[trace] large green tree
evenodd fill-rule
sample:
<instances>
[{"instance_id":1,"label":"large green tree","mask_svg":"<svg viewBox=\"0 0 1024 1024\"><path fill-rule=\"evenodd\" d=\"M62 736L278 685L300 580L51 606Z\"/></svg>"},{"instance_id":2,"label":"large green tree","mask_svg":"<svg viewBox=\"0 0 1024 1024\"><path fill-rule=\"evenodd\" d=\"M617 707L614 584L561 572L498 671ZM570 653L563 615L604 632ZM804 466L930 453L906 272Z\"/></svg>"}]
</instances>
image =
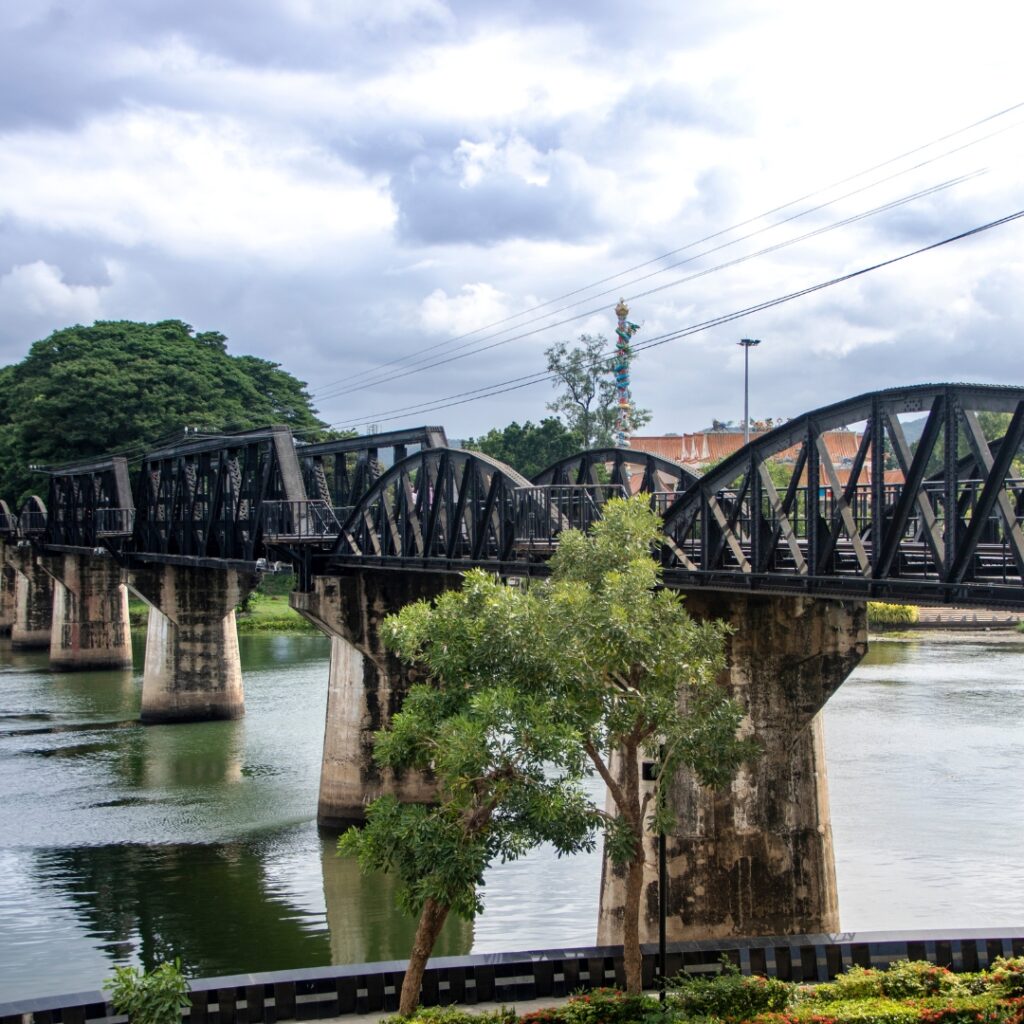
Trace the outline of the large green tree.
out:
<instances>
[{"instance_id":1,"label":"large green tree","mask_svg":"<svg viewBox=\"0 0 1024 1024\"><path fill-rule=\"evenodd\" d=\"M189 426L212 430L247 429L271 423L284 423L315 438L326 426L317 418L304 384L272 362L251 356L232 356L227 352L225 336L217 332L196 332L182 321L170 320L152 324L123 321L99 322L60 330L33 345L23 361L0 370L0 496L15 501L39 483L28 471L28 464L59 464L126 449L134 455Z\"/></svg>"},{"instance_id":2,"label":"large green tree","mask_svg":"<svg viewBox=\"0 0 1024 1024\"><path fill-rule=\"evenodd\" d=\"M418 1003L424 968L449 912L470 920L482 909L479 891L485 868L496 858L510 861L543 841L551 842L561 854L593 847L597 815L580 785L586 761L570 729L538 691L527 701L512 679L494 671L495 663L528 643L529 616L523 594L479 569L466 575L462 590L444 593L433 606L420 601L385 621L384 639L403 659L429 672L429 683L413 686L388 729L376 735L374 758L389 769L431 771L437 780L437 805L402 805L392 797L383 797L370 804L364 829L350 829L339 841L340 852L357 855L364 870L392 872L399 880L398 899L404 910L420 918L400 996L400 1013L409 1015Z\"/></svg>"},{"instance_id":3,"label":"large green tree","mask_svg":"<svg viewBox=\"0 0 1024 1024\"><path fill-rule=\"evenodd\" d=\"M448 908L467 915L479 909L477 890L484 868L496 855L509 859L545 837L567 851L586 842L587 824L599 819L605 832L606 856L625 875L624 954L628 989L638 993L641 983L639 921L647 826L672 827L660 789L684 766L707 785L724 785L754 748L737 735L743 711L717 683L724 659L724 625L691 619L678 594L662 587L660 566L650 553L660 540L660 522L643 496L606 503L603 517L588 534L563 531L549 579L513 588L479 570L467 574L462 591L409 606L385 622L385 640L403 659L425 671L430 681L414 688L390 730L379 737L374 756L389 767L431 769L439 776L440 802L436 808L403 808L391 799L373 806L366 831L347 833L342 849L359 853L365 867L397 871L404 882L405 907L422 915L403 993L403 1013L415 1006L426 956ZM609 809L581 806L575 784L585 762L608 784ZM640 759L658 754L663 769L653 788L640 782Z\"/></svg>"},{"instance_id":4,"label":"large green tree","mask_svg":"<svg viewBox=\"0 0 1024 1024\"><path fill-rule=\"evenodd\" d=\"M521 425L514 421L503 429L494 428L480 437L467 439L464 443L465 447L483 452L507 464L529 479L553 463L584 448L580 435L570 430L557 417L546 417L537 425L528 420Z\"/></svg>"},{"instance_id":5,"label":"large green tree","mask_svg":"<svg viewBox=\"0 0 1024 1024\"><path fill-rule=\"evenodd\" d=\"M738 737L743 710L718 683L724 660L725 625L690 618L678 593L661 586L661 567L651 553L662 542L661 522L644 495L609 501L589 534L566 530L551 561L551 578L540 587L540 614L532 632L549 669L543 685L560 721L579 737L586 754L608 787L611 808L605 823L605 856L625 877L625 903L622 927L627 989L641 991L641 955L639 932L646 826L669 831L674 821L661 792L681 768L688 768L704 785L721 786L728 782L743 761L757 753L751 742ZM641 783L641 755L661 761L658 779L650 788Z\"/></svg>"},{"instance_id":6,"label":"large green tree","mask_svg":"<svg viewBox=\"0 0 1024 1024\"><path fill-rule=\"evenodd\" d=\"M548 409L562 416L568 429L579 436L584 448L609 447L614 444L614 430L619 410L617 392L612 365L614 348L603 335L582 334L572 348L566 341L557 343L546 350L547 368L552 377L553 386L560 389L557 398L548 404ZM630 418L634 427L640 428L651 420L650 410L633 406Z\"/></svg>"}]
</instances>

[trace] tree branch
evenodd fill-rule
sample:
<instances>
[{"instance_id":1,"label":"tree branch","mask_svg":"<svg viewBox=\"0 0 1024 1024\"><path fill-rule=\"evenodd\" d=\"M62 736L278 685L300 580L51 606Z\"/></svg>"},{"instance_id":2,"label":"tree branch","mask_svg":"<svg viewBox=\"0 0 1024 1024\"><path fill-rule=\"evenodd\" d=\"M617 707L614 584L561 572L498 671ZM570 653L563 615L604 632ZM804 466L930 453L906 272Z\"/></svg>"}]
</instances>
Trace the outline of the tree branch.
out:
<instances>
[{"instance_id":1,"label":"tree branch","mask_svg":"<svg viewBox=\"0 0 1024 1024\"><path fill-rule=\"evenodd\" d=\"M627 813L627 801L625 792L613 776L591 740L587 739L585 746L586 752L595 766L599 774L605 782L621 814Z\"/></svg>"}]
</instances>

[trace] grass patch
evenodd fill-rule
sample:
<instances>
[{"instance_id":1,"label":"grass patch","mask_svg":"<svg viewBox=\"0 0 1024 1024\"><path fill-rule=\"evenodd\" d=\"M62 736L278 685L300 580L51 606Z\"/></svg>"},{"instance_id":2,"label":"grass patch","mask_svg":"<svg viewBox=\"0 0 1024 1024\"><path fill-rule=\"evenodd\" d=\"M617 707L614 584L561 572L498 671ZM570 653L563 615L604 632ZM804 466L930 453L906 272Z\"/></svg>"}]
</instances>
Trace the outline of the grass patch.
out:
<instances>
[{"instance_id":1,"label":"grass patch","mask_svg":"<svg viewBox=\"0 0 1024 1024\"><path fill-rule=\"evenodd\" d=\"M250 599L248 610L236 612L237 629L240 634L247 633L280 632L317 634L319 630L291 608L287 595L276 594L268 595L256 590Z\"/></svg>"},{"instance_id":2,"label":"grass patch","mask_svg":"<svg viewBox=\"0 0 1024 1024\"><path fill-rule=\"evenodd\" d=\"M919 609L915 606L883 603L879 602L868 602L868 624L870 628L881 629L899 628L901 626L911 625L919 622Z\"/></svg>"},{"instance_id":3,"label":"grass patch","mask_svg":"<svg viewBox=\"0 0 1024 1024\"><path fill-rule=\"evenodd\" d=\"M236 610L236 619L238 634L260 633L284 633L319 634L318 629L290 608L287 592L268 594L262 592L262 583L247 601L248 609L240 605ZM130 627L136 630L145 629L148 622L149 606L141 600L129 598L129 615Z\"/></svg>"}]
</instances>

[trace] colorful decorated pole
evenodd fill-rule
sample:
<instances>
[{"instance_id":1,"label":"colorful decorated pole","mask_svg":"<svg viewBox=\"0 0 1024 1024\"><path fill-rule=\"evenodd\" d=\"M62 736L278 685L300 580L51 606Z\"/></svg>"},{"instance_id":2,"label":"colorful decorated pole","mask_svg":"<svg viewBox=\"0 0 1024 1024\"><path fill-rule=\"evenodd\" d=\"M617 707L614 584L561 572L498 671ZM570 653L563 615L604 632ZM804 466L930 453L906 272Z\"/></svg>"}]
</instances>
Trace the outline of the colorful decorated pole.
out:
<instances>
[{"instance_id":1,"label":"colorful decorated pole","mask_svg":"<svg viewBox=\"0 0 1024 1024\"><path fill-rule=\"evenodd\" d=\"M616 331L617 337L617 345L613 363L613 369L618 399L618 413L615 429L615 441L617 446L626 447L632 428L632 403L630 389L630 364L633 354L628 342L639 329L639 325L626 321L630 309L622 298L615 309L618 319Z\"/></svg>"}]
</instances>

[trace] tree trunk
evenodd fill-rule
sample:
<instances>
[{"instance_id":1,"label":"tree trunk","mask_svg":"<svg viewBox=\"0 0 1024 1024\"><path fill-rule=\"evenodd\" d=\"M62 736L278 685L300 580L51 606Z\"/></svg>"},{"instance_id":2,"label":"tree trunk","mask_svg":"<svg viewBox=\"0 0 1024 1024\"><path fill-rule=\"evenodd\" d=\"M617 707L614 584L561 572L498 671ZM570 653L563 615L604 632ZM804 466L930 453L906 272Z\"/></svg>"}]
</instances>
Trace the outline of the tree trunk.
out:
<instances>
[{"instance_id":1,"label":"tree trunk","mask_svg":"<svg viewBox=\"0 0 1024 1024\"><path fill-rule=\"evenodd\" d=\"M642 991L642 959L639 934L639 917L645 862L642 839L638 844L639 851L627 868L623 929L623 953L627 993L639 995Z\"/></svg>"},{"instance_id":2,"label":"tree trunk","mask_svg":"<svg viewBox=\"0 0 1024 1024\"><path fill-rule=\"evenodd\" d=\"M400 995L399 1014L407 1017L414 1012L418 1005L425 967L450 908L431 899L427 899L421 912Z\"/></svg>"},{"instance_id":3,"label":"tree trunk","mask_svg":"<svg viewBox=\"0 0 1024 1024\"><path fill-rule=\"evenodd\" d=\"M621 815L629 822L634 837L634 854L627 870L623 930L623 953L627 992L631 994L642 994L642 959L639 935L639 919L645 861L643 807L640 795L639 742L631 739L624 744L623 780L626 806L619 809Z\"/></svg>"}]
</instances>

